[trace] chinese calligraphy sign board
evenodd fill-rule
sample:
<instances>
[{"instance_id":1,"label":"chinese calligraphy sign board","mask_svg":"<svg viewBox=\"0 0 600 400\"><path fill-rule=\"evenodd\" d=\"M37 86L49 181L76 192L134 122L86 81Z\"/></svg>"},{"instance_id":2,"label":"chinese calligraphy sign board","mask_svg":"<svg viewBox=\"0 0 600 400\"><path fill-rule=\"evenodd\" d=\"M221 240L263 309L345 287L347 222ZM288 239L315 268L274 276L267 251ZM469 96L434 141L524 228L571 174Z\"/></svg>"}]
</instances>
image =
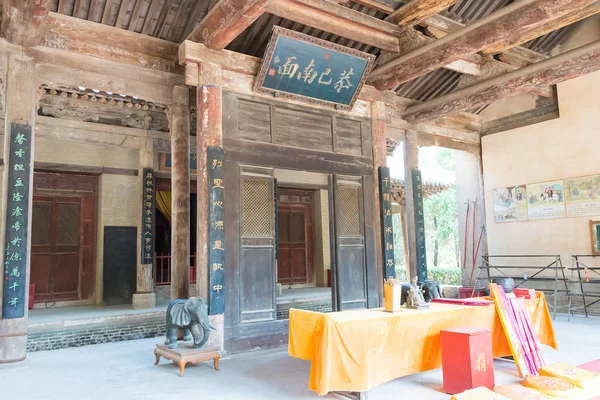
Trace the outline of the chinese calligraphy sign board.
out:
<instances>
[{"instance_id":1,"label":"chinese calligraphy sign board","mask_svg":"<svg viewBox=\"0 0 600 400\"><path fill-rule=\"evenodd\" d=\"M142 241L141 264L152 264L154 255L154 238L155 216L155 182L154 173L152 168L144 168L143 171L142 198L142 232L141 239Z\"/></svg>"},{"instance_id":2,"label":"chinese calligraphy sign board","mask_svg":"<svg viewBox=\"0 0 600 400\"><path fill-rule=\"evenodd\" d=\"M170 172L172 167L172 157L171 153L159 153L160 156L159 161L160 159L159 171ZM190 153L189 158L189 166L191 171L197 171L197 154Z\"/></svg>"},{"instance_id":3,"label":"chinese calligraphy sign board","mask_svg":"<svg viewBox=\"0 0 600 400\"><path fill-rule=\"evenodd\" d=\"M421 172L415 168L412 172L413 188L414 210L416 232L417 258L417 269L419 282L423 282L427 280L426 242L425 232L424 213L422 191L422 181Z\"/></svg>"},{"instance_id":4,"label":"chinese calligraphy sign board","mask_svg":"<svg viewBox=\"0 0 600 400\"><path fill-rule=\"evenodd\" d=\"M331 106L343 110L351 110L358 95L365 81L373 66L375 56L353 49L276 26L271 40L267 48L260 71L257 77L254 90L260 93L266 93L307 102Z\"/></svg>"},{"instance_id":5,"label":"chinese calligraphy sign board","mask_svg":"<svg viewBox=\"0 0 600 400\"><path fill-rule=\"evenodd\" d=\"M222 147L207 147L207 166L209 203L208 216L209 262L209 315L214 315L223 314L225 310L225 298L224 294L225 278L225 237L224 214L224 199L223 166L224 152Z\"/></svg>"},{"instance_id":6,"label":"chinese calligraphy sign board","mask_svg":"<svg viewBox=\"0 0 600 400\"><path fill-rule=\"evenodd\" d=\"M385 263L385 278L396 278L393 239L393 228L391 192L390 171L388 167L379 167L379 188L380 198L381 220L383 244L383 251Z\"/></svg>"},{"instance_id":7,"label":"chinese calligraphy sign board","mask_svg":"<svg viewBox=\"0 0 600 400\"><path fill-rule=\"evenodd\" d=\"M8 170L7 201L6 212L4 268L2 314L3 319L19 318L24 317L26 298L26 274L28 231L30 173L31 169L31 137L32 131L31 126L15 124L11 124L10 129L9 157L7 166Z\"/></svg>"}]
</instances>

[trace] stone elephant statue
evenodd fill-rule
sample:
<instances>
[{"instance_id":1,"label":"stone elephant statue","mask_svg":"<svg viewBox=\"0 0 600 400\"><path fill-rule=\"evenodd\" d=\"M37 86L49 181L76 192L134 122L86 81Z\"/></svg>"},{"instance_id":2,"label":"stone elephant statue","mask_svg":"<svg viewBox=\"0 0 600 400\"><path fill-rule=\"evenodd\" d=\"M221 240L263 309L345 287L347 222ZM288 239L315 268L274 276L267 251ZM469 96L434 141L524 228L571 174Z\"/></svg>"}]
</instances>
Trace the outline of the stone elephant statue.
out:
<instances>
[{"instance_id":1,"label":"stone elephant statue","mask_svg":"<svg viewBox=\"0 0 600 400\"><path fill-rule=\"evenodd\" d=\"M167 308L166 317L166 338L165 345L172 349L178 347L178 334L180 329L184 331L183 341L189 341L193 338L195 348L200 348L207 342L211 329L216 330L209 324L208 311L208 305L205 299L193 297L189 299L177 299L172 301Z\"/></svg>"},{"instance_id":2,"label":"stone elephant statue","mask_svg":"<svg viewBox=\"0 0 600 400\"><path fill-rule=\"evenodd\" d=\"M426 302L430 302L433 299L442 298L442 290L438 281L426 280L421 287L423 291L424 298Z\"/></svg>"}]
</instances>

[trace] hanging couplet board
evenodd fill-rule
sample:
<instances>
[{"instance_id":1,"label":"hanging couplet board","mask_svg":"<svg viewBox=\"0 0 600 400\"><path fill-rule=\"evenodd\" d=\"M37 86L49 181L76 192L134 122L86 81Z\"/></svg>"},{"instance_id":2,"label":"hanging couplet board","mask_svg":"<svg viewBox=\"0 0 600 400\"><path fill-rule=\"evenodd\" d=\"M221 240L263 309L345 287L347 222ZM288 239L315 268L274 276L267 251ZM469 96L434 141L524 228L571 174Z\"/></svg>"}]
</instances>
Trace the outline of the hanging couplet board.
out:
<instances>
[{"instance_id":1,"label":"hanging couplet board","mask_svg":"<svg viewBox=\"0 0 600 400\"><path fill-rule=\"evenodd\" d=\"M422 191L422 181L421 172L417 169L412 169L413 188L414 210L416 232L417 258L417 267L419 282L423 282L427 280L427 276L426 243L425 232L424 213Z\"/></svg>"},{"instance_id":2,"label":"hanging couplet board","mask_svg":"<svg viewBox=\"0 0 600 400\"><path fill-rule=\"evenodd\" d=\"M394 253L393 240L393 225L391 193L390 171L388 167L379 167L379 187L381 211L381 220L383 244L383 251L385 263L385 278L396 277Z\"/></svg>"},{"instance_id":3,"label":"hanging couplet board","mask_svg":"<svg viewBox=\"0 0 600 400\"><path fill-rule=\"evenodd\" d=\"M141 239L142 241L141 264L153 264L154 248L154 238L155 216L155 181L153 169L149 168L143 168L142 200L142 232Z\"/></svg>"},{"instance_id":4,"label":"hanging couplet board","mask_svg":"<svg viewBox=\"0 0 600 400\"><path fill-rule=\"evenodd\" d=\"M29 197L31 162L31 126L15 124L11 124L10 129L9 158L6 167L8 171L7 199L6 208L5 245L3 291L2 314L2 319L8 319L24 317L26 298L26 272L28 232Z\"/></svg>"},{"instance_id":5,"label":"hanging couplet board","mask_svg":"<svg viewBox=\"0 0 600 400\"><path fill-rule=\"evenodd\" d=\"M209 314L214 315L223 314L225 309L225 299L224 295L225 277L224 264L225 266L225 237L224 214L224 199L223 166L224 152L222 147L207 147L207 164L209 207L208 219L209 259Z\"/></svg>"},{"instance_id":6,"label":"hanging couplet board","mask_svg":"<svg viewBox=\"0 0 600 400\"><path fill-rule=\"evenodd\" d=\"M254 90L260 93L265 93L315 104L331 106L343 110L351 110L364 83L373 66L375 56L310 36L275 26L273 35L267 47L261 68L257 77Z\"/></svg>"}]
</instances>

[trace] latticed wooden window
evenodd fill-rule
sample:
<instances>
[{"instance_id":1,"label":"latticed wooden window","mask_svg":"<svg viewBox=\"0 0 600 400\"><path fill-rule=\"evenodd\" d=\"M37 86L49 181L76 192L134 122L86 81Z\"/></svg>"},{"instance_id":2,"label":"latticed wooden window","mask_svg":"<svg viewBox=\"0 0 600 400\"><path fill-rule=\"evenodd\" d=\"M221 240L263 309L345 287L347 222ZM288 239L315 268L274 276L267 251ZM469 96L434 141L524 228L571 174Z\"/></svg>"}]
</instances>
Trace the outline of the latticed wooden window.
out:
<instances>
[{"instance_id":1,"label":"latticed wooden window","mask_svg":"<svg viewBox=\"0 0 600 400\"><path fill-rule=\"evenodd\" d=\"M56 244L63 246L77 246L79 243L79 226L78 222L79 218L79 204L59 204L57 206L57 223Z\"/></svg>"},{"instance_id":2,"label":"latticed wooden window","mask_svg":"<svg viewBox=\"0 0 600 400\"><path fill-rule=\"evenodd\" d=\"M358 186L351 186L339 185L338 188L339 203L338 201L339 223L339 236L361 236L360 217L360 195Z\"/></svg>"},{"instance_id":3,"label":"latticed wooden window","mask_svg":"<svg viewBox=\"0 0 600 400\"><path fill-rule=\"evenodd\" d=\"M242 188L243 192L242 203L242 216L243 220L242 229L243 236L266 237L271 237L273 234L273 222L274 218L273 201L273 194L271 182L268 180L260 179L244 178Z\"/></svg>"},{"instance_id":4,"label":"latticed wooden window","mask_svg":"<svg viewBox=\"0 0 600 400\"><path fill-rule=\"evenodd\" d=\"M32 245L50 245L51 210L52 204L34 203L32 207Z\"/></svg>"}]
</instances>

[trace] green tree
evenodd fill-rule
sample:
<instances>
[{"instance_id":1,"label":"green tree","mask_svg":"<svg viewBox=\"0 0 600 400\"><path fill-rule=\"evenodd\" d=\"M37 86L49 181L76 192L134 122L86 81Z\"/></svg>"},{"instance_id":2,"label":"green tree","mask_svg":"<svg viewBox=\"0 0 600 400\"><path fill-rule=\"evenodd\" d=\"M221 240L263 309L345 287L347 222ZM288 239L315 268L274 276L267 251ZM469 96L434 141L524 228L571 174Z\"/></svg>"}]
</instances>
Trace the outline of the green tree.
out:
<instances>
[{"instance_id":1,"label":"green tree","mask_svg":"<svg viewBox=\"0 0 600 400\"><path fill-rule=\"evenodd\" d=\"M428 258L430 265L437 267L440 263L441 256L445 254L443 263L447 265L452 263L459 267L458 242L458 215L456 201L456 188L450 188L424 200L425 227L426 229Z\"/></svg>"}]
</instances>

